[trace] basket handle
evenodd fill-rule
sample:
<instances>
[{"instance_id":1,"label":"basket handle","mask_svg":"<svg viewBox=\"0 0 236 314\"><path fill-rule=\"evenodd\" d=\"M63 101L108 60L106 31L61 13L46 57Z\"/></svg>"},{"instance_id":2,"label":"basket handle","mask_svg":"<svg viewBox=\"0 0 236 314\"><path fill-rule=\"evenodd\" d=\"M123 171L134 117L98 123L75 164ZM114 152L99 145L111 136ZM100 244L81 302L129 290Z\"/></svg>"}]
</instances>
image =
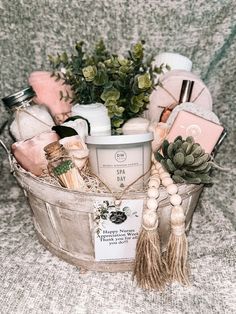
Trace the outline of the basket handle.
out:
<instances>
[{"instance_id":1,"label":"basket handle","mask_svg":"<svg viewBox=\"0 0 236 314\"><path fill-rule=\"evenodd\" d=\"M12 174L14 172L14 168L13 164L12 155L7 147L1 139L0 138L0 143L3 148L7 154L9 163L10 165L10 170Z\"/></svg>"}]
</instances>

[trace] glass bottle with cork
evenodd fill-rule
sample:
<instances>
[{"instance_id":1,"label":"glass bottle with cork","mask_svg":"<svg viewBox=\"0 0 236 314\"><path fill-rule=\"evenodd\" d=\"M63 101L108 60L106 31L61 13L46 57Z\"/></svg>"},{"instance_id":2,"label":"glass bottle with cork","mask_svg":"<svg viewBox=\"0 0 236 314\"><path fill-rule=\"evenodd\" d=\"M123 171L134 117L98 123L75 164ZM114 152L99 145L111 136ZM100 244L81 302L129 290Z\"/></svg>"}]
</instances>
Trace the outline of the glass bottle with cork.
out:
<instances>
[{"instance_id":1,"label":"glass bottle with cork","mask_svg":"<svg viewBox=\"0 0 236 314\"><path fill-rule=\"evenodd\" d=\"M56 178L63 187L66 187L71 189L80 190L80 191L84 190L85 185L83 179L78 170L75 166L73 161L64 147L59 141L54 141L56 142L51 143L44 148L45 153L48 164L48 169L49 175Z\"/></svg>"}]
</instances>

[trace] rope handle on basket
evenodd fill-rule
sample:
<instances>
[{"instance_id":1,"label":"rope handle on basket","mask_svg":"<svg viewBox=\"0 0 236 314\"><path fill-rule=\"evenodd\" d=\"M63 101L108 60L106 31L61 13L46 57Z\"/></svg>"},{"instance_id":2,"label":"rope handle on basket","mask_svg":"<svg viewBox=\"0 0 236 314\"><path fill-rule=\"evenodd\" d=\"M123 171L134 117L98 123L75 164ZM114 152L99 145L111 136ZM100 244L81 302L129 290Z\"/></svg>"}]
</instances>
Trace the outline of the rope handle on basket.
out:
<instances>
[{"instance_id":1,"label":"rope handle on basket","mask_svg":"<svg viewBox=\"0 0 236 314\"><path fill-rule=\"evenodd\" d=\"M0 143L3 148L7 154L9 163L10 165L10 170L12 174L14 172L14 168L13 164L12 155L9 150L1 139L0 138Z\"/></svg>"}]
</instances>

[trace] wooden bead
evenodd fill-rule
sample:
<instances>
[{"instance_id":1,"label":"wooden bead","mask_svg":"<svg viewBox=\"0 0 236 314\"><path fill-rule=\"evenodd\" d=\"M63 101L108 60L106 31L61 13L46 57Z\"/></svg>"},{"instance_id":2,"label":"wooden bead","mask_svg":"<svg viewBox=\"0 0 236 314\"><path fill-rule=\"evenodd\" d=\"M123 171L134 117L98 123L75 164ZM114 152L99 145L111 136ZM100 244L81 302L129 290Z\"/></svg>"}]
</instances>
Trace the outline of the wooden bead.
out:
<instances>
[{"instance_id":1,"label":"wooden bead","mask_svg":"<svg viewBox=\"0 0 236 314\"><path fill-rule=\"evenodd\" d=\"M157 213L152 211L153 212L147 211L145 213L144 211L143 218L143 223L145 227L150 228L154 227L157 222L158 224L158 218Z\"/></svg>"},{"instance_id":2,"label":"wooden bead","mask_svg":"<svg viewBox=\"0 0 236 314\"><path fill-rule=\"evenodd\" d=\"M160 177L163 181L164 178L170 178L170 174L167 172L165 172L161 174Z\"/></svg>"},{"instance_id":3,"label":"wooden bead","mask_svg":"<svg viewBox=\"0 0 236 314\"><path fill-rule=\"evenodd\" d=\"M180 195L176 194L172 194L174 195L171 195L170 199L170 203L174 206L180 205L182 202L182 197L181 199Z\"/></svg>"},{"instance_id":4,"label":"wooden bead","mask_svg":"<svg viewBox=\"0 0 236 314\"><path fill-rule=\"evenodd\" d=\"M164 178L162 181L163 186L167 187L168 186L172 184L173 184L173 180L170 178Z\"/></svg>"},{"instance_id":5,"label":"wooden bead","mask_svg":"<svg viewBox=\"0 0 236 314\"><path fill-rule=\"evenodd\" d=\"M158 206L158 203L156 199L154 198L149 198L147 201L147 206L149 210L156 210Z\"/></svg>"},{"instance_id":6,"label":"wooden bead","mask_svg":"<svg viewBox=\"0 0 236 314\"><path fill-rule=\"evenodd\" d=\"M148 185L150 187L152 187L159 188L160 184L160 181L159 181L155 179L150 179Z\"/></svg>"},{"instance_id":7,"label":"wooden bead","mask_svg":"<svg viewBox=\"0 0 236 314\"><path fill-rule=\"evenodd\" d=\"M156 170L151 170L151 175L158 174L159 172L155 169Z\"/></svg>"},{"instance_id":8,"label":"wooden bead","mask_svg":"<svg viewBox=\"0 0 236 314\"><path fill-rule=\"evenodd\" d=\"M176 184L172 184L168 185L166 189L168 193L168 194L172 195L177 193L178 192L178 188Z\"/></svg>"},{"instance_id":9,"label":"wooden bead","mask_svg":"<svg viewBox=\"0 0 236 314\"><path fill-rule=\"evenodd\" d=\"M162 169L162 167L161 163L157 162L155 165L155 167L158 171L161 167Z\"/></svg>"},{"instance_id":10,"label":"wooden bead","mask_svg":"<svg viewBox=\"0 0 236 314\"><path fill-rule=\"evenodd\" d=\"M154 187L150 187L147 192L149 198L157 198L159 195L159 190L158 189Z\"/></svg>"},{"instance_id":11,"label":"wooden bead","mask_svg":"<svg viewBox=\"0 0 236 314\"><path fill-rule=\"evenodd\" d=\"M166 172L162 167L158 169L160 175L164 173L166 173Z\"/></svg>"},{"instance_id":12,"label":"wooden bead","mask_svg":"<svg viewBox=\"0 0 236 314\"><path fill-rule=\"evenodd\" d=\"M159 174L155 174L153 175L152 175L150 179L153 179L159 182L160 185L160 179Z\"/></svg>"}]
</instances>

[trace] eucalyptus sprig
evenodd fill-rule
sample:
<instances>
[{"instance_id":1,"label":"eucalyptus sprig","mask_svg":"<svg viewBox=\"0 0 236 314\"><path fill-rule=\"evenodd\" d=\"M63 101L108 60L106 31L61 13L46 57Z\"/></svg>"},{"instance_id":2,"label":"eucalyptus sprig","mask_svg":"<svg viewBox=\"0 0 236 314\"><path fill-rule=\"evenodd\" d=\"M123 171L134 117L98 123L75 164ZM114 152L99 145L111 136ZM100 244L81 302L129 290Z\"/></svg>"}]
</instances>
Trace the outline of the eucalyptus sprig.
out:
<instances>
[{"instance_id":1,"label":"eucalyptus sprig","mask_svg":"<svg viewBox=\"0 0 236 314\"><path fill-rule=\"evenodd\" d=\"M72 103L76 103L89 105L96 102L105 104L111 119L112 128L114 133L118 133L121 126L129 119L141 115L146 110L150 95L154 87L154 78L155 74L163 70L159 68L152 69L151 65L152 57L148 61L144 61L144 42L142 41L137 43L124 55L113 54L108 51L102 39L95 47L91 54L84 52L84 42L75 43L75 51L71 56L64 52L55 56L48 56L53 69L53 74L56 79L63 79L65 83L71 86L73 93ZM68 99L68 95L61 96Z\"/></svg>"}]
</instances>

